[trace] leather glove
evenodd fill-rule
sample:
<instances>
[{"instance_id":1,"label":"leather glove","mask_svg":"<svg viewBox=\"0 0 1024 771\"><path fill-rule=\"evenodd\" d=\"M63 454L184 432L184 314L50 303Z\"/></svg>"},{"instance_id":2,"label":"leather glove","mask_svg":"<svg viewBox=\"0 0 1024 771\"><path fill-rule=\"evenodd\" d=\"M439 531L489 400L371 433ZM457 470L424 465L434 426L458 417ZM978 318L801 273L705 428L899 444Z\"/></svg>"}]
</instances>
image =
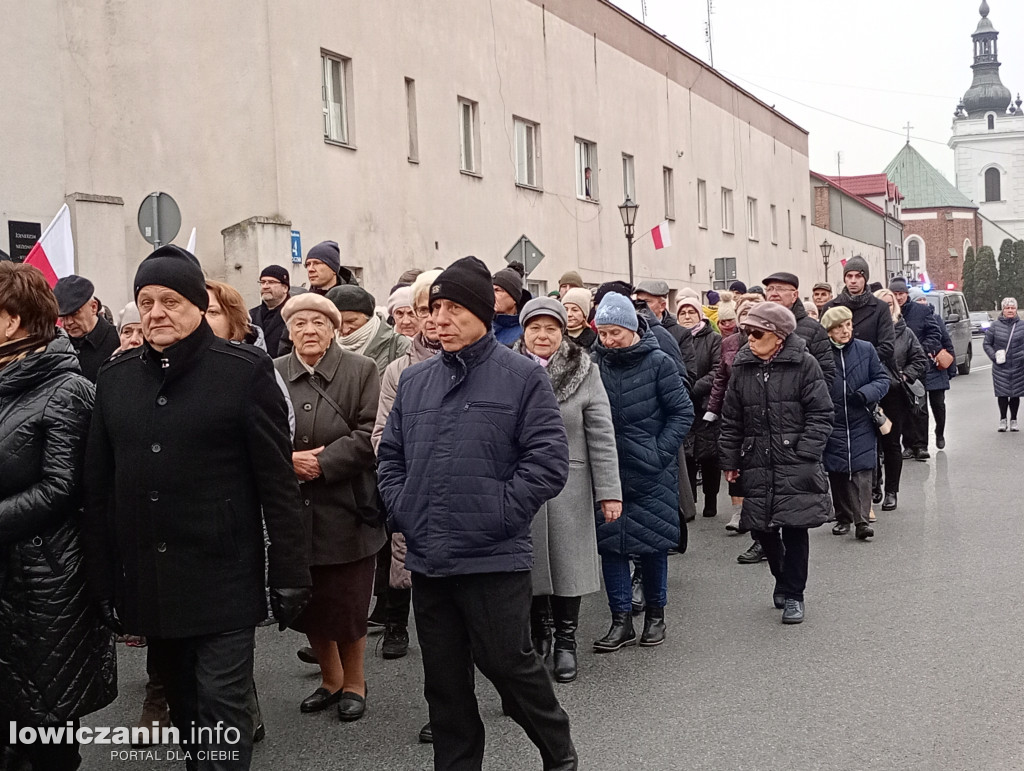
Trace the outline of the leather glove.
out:
<instances>
[{"instance_id":1,"label":"leather glove","mask_svg":"<svg viewBox=\"0 0 1024 771\"><path fill-rule=\"evenodd\" d=\"M270 592L270 600L274 618L279 622L279 630L282 631L290 625L300 614L311 598L312 587L278 588L271 587Z\"/></svg>"},{"instance_id":2,"label":"leather glove","mask_svg":"<svg viewBox=\"0 0 1024 771\"><path fill-rule=\"evenodd\" d=\"M115 606L112 600L106 599L97 602L97 610L102 624L117 635L122 635L124 631L122 623L119 617Z\"/></svg>"}]
</instances>

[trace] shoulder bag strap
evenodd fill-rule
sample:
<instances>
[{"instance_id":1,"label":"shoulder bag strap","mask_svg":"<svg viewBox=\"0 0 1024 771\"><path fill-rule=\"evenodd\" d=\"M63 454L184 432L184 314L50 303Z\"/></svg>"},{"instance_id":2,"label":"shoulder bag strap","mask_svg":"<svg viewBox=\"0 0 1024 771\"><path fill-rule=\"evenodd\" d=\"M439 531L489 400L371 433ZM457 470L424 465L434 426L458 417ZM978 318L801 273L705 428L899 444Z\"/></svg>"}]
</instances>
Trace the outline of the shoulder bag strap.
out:
<instances>
[{"instance_id":1,"label":"shoulder bag strap","mask_svg":"<svg viewBox=\"0 0 1024 771\"><path fill-rule=\"evenodd\" d=\"M315 373L310 375L309 382L311 386L328 404L346 424L351 432L352 427L348 420L348 418L337 403L318 382L318 377Z\"/></svg>"}]
</instances>

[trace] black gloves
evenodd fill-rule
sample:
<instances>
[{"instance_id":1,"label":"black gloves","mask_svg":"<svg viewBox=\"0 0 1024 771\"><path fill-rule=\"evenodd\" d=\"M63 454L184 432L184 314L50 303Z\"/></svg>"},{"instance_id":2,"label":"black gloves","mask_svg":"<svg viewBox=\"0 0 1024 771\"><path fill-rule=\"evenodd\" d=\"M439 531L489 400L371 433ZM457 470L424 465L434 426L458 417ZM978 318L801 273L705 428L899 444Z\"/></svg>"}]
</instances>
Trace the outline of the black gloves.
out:
<instances>
[{"instance_id":1,"label":"black gloves","mask_svg":"<svg viewBox=\"0 0 1024 771\"><path fill-rule=\"evenodd\" d=\"M270 587L270 600L274 618L278 621L281 632L296 619L311 599L312 587L279 588Z\"/></svg>"},{"instance_id":2,"label":"black gloves","mask_svg":"<svg viewBox=\"0 0 1024 771\"><path fill-rule=\"evenodd\" d=\"M866 407L867 403L863 395L858 391L854 391L849 394L849 400L853 406L860 408L861 407Z\"/></svg>"},{"instance_id":3,"label":"black gloves","mask_svg":"<svg viewBox=\"0 0 1024 771\"><path fill-rule=\"evenodd\" d=\"M113 601L108 599L97 601L97 610L102 624L116 634L119 635L123 634L123 626L115 608Z\"/></svg>"}]
</instances>

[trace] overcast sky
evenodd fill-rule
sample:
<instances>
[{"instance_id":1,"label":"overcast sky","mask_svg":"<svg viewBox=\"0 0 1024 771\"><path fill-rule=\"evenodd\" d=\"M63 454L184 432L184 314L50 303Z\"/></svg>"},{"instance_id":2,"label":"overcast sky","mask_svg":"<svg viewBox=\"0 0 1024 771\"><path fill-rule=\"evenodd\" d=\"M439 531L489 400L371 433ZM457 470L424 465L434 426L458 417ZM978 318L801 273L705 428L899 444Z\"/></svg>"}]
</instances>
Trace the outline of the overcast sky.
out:
<instances>
[{"instance_id":1,"label":"overcast sky","mask_svg":"<svg viewBox=\"0 0 1024 771\"><path fill-rule=\"evenodd\" d=\"M948 145L954 108L972 81L973 50L971 36L978 24L980 0L712 0L714 65L721 72L810 132L810 169L827 174L836 174L836 151L842 152L842 174L880 173L905 142L904 126L910 121L912 145L952 181L954 156ZM705 34L708 0L646 0L647 25L706 62L709 58ZM1024 92L1024 0L989 0L991 21L999 32L1000 79L1013 93ZM642 0L613 0L619 6L640 20ZM850 120L890 130L893 134L861 126Z\"/></svg>"}]
</instances>

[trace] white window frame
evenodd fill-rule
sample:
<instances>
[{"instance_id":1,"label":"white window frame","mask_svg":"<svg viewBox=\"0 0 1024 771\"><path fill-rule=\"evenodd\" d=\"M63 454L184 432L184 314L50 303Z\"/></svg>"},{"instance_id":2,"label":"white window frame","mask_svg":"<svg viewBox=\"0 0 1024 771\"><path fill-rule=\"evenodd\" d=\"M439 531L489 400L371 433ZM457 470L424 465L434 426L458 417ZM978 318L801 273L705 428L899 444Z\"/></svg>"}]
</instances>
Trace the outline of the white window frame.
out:
<instances>
[{"instance_id":1,"label":"white window frame","mask_svg":"<svg viewBox=\"0 0 1024 771\"><path fill-rule=\"evenodd\" d=\"M715 290L723 290L727 288L730 283L736 279L737 273L737 258L727 257L714 258L712 277L712 285Z\"/></svg>"},{"instance_id":2,"label":"white window frame","mask_svg":"<svg viewBox=\"0 0 1024 771\"><path fill-rule=\"evenodd\" d=\"M623 191L623 196L635 202L636 201L635 178L635 163L634 156L626 153L622 153Z\"/></svg>"},{"instance_id":3,"label":"white window frame","mask_svg":"<svg viewBox=\"0 0 1024 771\"><path fill-rule=\"evenodd\" d=\"M576 191L577 199L587 201L598 202L599 198L597 154L597 143L575 136ZM586 187L585 172L586 168L591 168L591 177L588 196Z\"/></svg>"},{"instance_id":4,"label":"white window frame","mask_svg":"<svg viewBox=\"0 0 1024 771\"><path fill-rule=\"evenodd\" d=\"M722 187L721 192L722 231L729 234L734 234L734 213L733 190L728 188Z\"/></svg>"},{"instance_id":5,"label":"white window frame","mask_svg":"<svg viewBox=\"0 0 1024 771\"><path fill-rule=\"evenodd\" d=\"M772 204L770 206L770 240L773 245L778 245L778 232L777 209L776 205Z\"/></svg>"},{"instance_id":6,"label":"white window frame","mask_svg":"<svg viewBox=\"0 0 1024 771\"><path fill-rule=\"evenodd\" d=\"M705 180L697 178L697 223L699 228L708 229L708 212L707 189L707 184Z\"/></svg>"},{"instance_id":7,"label":"white window frame","mask_svg":"<svg viewBox=\"0 0 1024 771\"><path fill-rule=\"evenodd\" d=\"M408 153L407 160L411 163L419 163L418 142L418 122L416 100L416 88L414 79L406 77L405 80L408 132Z\"/></svg>"},{"instance_id":8,"label":"white window frame","mask_svg":"<svg viewBox=\"0 0 1024 771\"><path fill-rule=\"evenodd\" d=\"M352 72L351 59L325 50L321 50L322 98L324 122L324 140L328 143L354 148L354 141L352 127Z\"/></svg>"},{"instance_id":9,"label":"white window frame","mask_svg":"<svg viewBox=\"0 0 1024 771\"><path fill-rule=\"evenodd\" d=\"M674 183L674 172L672 168L668 167L663 167L663 186L665 209L665 219L671 221L675 221Z\"/></svg>"},{"instance_id":10,"label":"white window frame","mask_svg":"<svg viewBox=\"0 0 1024 771\"><path fill-rule=\"evenodd\" d=\"M747 196L747 213L748 239L752 241L758 241L758 211L757 198Z\"/></svg>"},{"instance_id":11,"label":"white window frame","mask_svg":"<svg viewBox=\"0 0 1024 771\"><path fill-rule=\"evenodd\" d=\"M516 182L518 186L541 190L539 124L520 117L513 116L513 131L515 142Z\"/></svg>"},{"instance_id":12,"label":"white window frame","mask_svg":"<svg viewBox=\"0 0 1024 771\"><path fill-rule=\"evenodd\" d=\"M460 171L471 176L481 176L479 114L479 107L478 102L459 96L458 100L459 112L460 160Z\"/></svg>"}]
</instances>

